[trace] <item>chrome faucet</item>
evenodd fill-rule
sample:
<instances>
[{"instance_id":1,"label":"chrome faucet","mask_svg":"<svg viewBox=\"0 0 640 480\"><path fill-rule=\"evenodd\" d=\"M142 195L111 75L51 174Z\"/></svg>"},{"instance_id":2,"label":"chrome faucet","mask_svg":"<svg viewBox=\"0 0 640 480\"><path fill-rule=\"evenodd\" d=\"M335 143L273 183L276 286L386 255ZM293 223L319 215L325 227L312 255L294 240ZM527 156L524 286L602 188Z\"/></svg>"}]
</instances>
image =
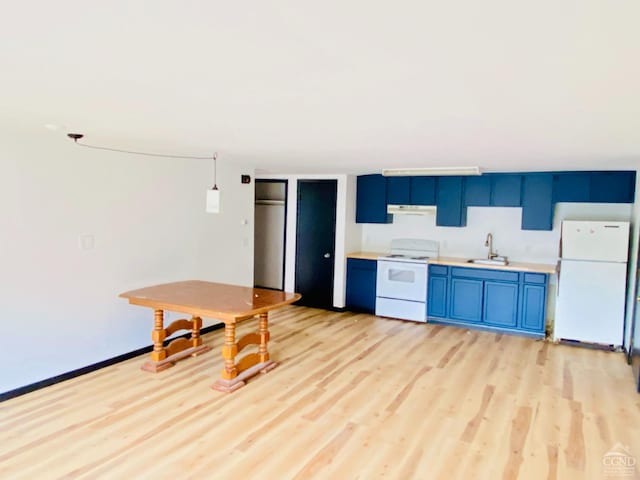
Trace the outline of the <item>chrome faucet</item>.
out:
<instances>
[{"instance_id":1,"label":"chrome faucet","mask_svg":"<svg viewBox=\"0 0 640 480\"><path fill-rule=\"evenodd\" d=\"M495 258L498 256L497 252L493 252L493 237L491 233L488 233L486 239L485 243L485 247L489 247L489 250L487 258L490 260Z\"/></svg>"}]
</instances>

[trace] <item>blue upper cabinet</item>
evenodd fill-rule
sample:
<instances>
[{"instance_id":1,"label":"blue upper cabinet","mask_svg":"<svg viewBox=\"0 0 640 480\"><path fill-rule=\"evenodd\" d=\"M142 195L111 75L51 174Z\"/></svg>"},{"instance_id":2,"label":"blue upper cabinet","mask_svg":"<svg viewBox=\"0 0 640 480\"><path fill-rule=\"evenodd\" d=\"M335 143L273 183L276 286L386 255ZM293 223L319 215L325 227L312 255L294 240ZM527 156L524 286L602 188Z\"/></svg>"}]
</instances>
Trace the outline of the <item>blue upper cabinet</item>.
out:
<instances>
[{"instance_id":1,"label":"blue upper cabinet","mask_svg":"<svg viewBox=\"0 0 640 480\"><path fill-rule=\"evenodd\" d=\"M491 206L508 207L517 207L521 206L522 175L514 174L492 174L491 177L492 186L491 193Z\"/></svg>"},{"instance_id":2,"label":"blue upper cabinet","mask_svg":"<svg viewBox=\"0 0 640 480\"><path fill-rule=\"evenodd\" d=\"M436 177L416 176L418 177L387 177L387 204L398 205L435 205L436 187Z\"/></svg>"},{"instance_id":3,"label":"blue upper cabinet","mask_svg":"<svg viewBox=\"0 0 640 480\"><path fill-rule=\"evenodd\" d=\"M554 178L552 174L530 174L524 176L523 181L522 208L522 221L521 228L524 230L553 230L553 214L554 210L553 195Z\"/></svg>"},{"instance_id":4,"label":"blue upper cabinet","mask_svg":"<svg viewBox=\"0 0 640 480\"><path fill-rule=\"evenodd\" d=\"M554 181L553 192L554 202L590 202L590 190L591 176L589 172L565 172L563 173L554 174Z\"/></svg>"},{"instance_id":5,"label":"blue upper cabinet","mask_svg":"<svg viewBox=\"0 0 640 480\"><path fill-rule=\"evenodd\" d=\"M392 219L391 215L387 214L387 178L380 175L375 174L373 175L363 175L357 177L356 208L356 223L391 223Z\"/></svg>"},{"instance_id":6,"label":"blue upper cabinet","mask_svg":"<svg viewBox=\"0 0 640 480\"><path fill-rule=\"evenodd\" d=\"M465 179L465 204L468 206L491 206L491 177L486 175L482 176L470 176Z\"/></svg>"},{"instance_id":7,"label":"blue upper cabinet","mask_svg":"<svg viewBox=\"0 0 640 480\"><path fill-rule=\"evenodd\" d=\"M636 173L632 171L598 171L596 172L562 172L554 174L554 183L553 192L554 202L581 202L604 203L633 203L635 198L635 183Z\"/></svg>"},{"instance_id":8,"label":"blue upper cabinet","mask_svg":"<svg viewBox=\"0 0 640 480\"><path fill-rule=\"evenodd\" d=\"M480 176L460 177L425 177L421 176L407 177L384 177L380 175L364 175L358 177L357 190L356 223L391 223L393 217L387 214L386 208L388 204L410 205L437 205L436 226L466 227L467 206L522 207L522 230L552 230L554 206L558 202L627 203L635 202L636 171L594 171L589 172L549 172L513 174L491 173Z\"/></svg>"},{"instance_id":9,"label":"blue upper cabinet","mask_svg":"<svg viewBox=\"0 0 640 480\"><path fill-rule=\"evenodd\" d=\"M419 176L417 177L410 177L410 199L412 205L436 205L436 177Z\"/></svg>"},{"instance_id":10,"label":"blue upper cabinet","mask_svg":"<svg viewBox=\"0 0 640 480\"><path fill-rule=\"evenodd\" d=\"M387 185L387 204L396 205L411 205L411 177L386 177Z\"/></svg>"},{"instance_id":11,"label":"blue upper cabinet","mask_svg":"<svg viewBox=\"0 0 640 480\"><path fill-rule=\"evenodd\" d=\"M635 194L635 172L629 171L614 171L610 172L599 172L591 174L590 191L590 201L604 203L633 203Z\"/></svg>"},{"instance_id":12,"label":"blue upper cabinet","mask_svg":"<svg viewBox=\"0 0 640 480\"><path fill-rule=\"evenodd\" d=\"M461 227L466 225L466 207L464 204L464 183L462 177L454 176L448 177L439 177L437 182L436 193L436 225L441 226L446 226Z\"/></svg>"}]
</instances>

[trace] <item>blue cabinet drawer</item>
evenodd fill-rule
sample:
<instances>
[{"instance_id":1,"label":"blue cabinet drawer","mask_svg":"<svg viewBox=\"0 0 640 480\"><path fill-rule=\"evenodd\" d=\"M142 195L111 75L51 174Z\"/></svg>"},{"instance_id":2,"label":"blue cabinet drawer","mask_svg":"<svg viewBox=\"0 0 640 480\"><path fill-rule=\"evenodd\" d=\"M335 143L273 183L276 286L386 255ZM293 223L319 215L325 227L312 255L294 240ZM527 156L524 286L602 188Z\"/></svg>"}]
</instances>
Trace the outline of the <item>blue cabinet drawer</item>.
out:
<instances>
[{"instance_id":1,"label":"blue cabinet drawer","mask_svg":"<svg viewBox=\"0 0 640 480\"><path fill-rule=\"evenodd\" d=\"M448 268L450 267L439 265L429 265L429 275L447 275L448 273Z\"/></svg>"},{"instance_id":2,"label":"blue cabinet drawer","mask_svg":"<svg viewBox=\"0 0 640 480\"><path fill-rule=\"evenodd\" d=\"M353 268L366 269L376 271L377 269L377 264L376 260L363 259L355 258L348 258L348 268Z\"/></svg>"},{"instance_id":3,"label":"blue cabinet drawer","mask_svg":"<svg viewBox=\"0 0 640 480\"><path fill-rule=\"evenodd\" d=\"M547 275L545 274L533 273L524 273L524 283L528 283L545 284L547 283Z\"/></svg>"},{"instance_id":4,"label":"blue cabinet drawer","mask_svg":"<svg viewBox=\"0 0 640 480\"><path fill-rule=\"evenodd\" d=\"M517 272L481 269L458 267L452 267L451 270L452 277L461 277L478 279L489 280L496 280L503 281L518 282L519 278L519 273Z\"/></svg>"}]
</instances>

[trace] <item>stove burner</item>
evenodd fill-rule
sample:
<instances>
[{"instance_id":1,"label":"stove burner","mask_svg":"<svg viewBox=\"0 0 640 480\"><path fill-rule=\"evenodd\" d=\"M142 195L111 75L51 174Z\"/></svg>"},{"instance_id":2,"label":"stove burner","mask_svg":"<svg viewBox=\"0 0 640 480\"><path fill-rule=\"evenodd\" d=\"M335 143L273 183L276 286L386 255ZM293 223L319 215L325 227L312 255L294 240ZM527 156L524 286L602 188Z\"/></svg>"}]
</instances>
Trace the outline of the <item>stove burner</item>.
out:
<instances>
[{"instance_id":1,"label":"stove burner","mask_svg":"<svg viewBox=\"0 0 640 480\"><path fill-rule=\"evenodd\" d=\"M392 254L385 257L386 258L395 258L406 259L425 260L430 258L427 256L414 256L402 254Z\"/></svg>"}]
</instances>

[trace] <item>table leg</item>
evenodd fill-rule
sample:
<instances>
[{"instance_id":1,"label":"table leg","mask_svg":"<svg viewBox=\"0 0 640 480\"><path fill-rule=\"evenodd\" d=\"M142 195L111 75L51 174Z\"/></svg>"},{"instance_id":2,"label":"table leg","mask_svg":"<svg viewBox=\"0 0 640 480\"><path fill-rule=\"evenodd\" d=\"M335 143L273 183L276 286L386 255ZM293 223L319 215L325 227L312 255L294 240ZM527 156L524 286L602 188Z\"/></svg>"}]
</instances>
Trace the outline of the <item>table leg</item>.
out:
<instances>
[{"instance_id":1,"label":"table leg","mask_svg":"<svg viewBox=\"0 0 640 480\"><path fill-rule=\"evenodd\" d=\"M200 332L202 325L202 318L195 316L193 316L191 321L192 323L192 331L191 335L192 347L197 347L202 345L202 340L200 337Z\"/></svg>"},{"instance_id":2,"label":"table leg","mask_svg":"<svg viewBox=\"0 0 640 480\"><path fill-rule=\"evenodd\" d=\"M268 323L268 313L260 313L259 320L259 326L260 342L258 352L261 362L269 361L269 355L267 346L269 338Z\"/></svg>"},{"instance_id":3,"label":"table leg","mask_svg":"<svg viewBox=\"0 0 640 480\"><path fill-rule=\"evenodd\" d=\"M234 359L237 354L237 346L235 340L235 323L225 323L225 341L222 350L222 355L224 359L224 368L222 371L222 378L226 380L231 380L237 376L237 370Z\"/></svg>"},{"instance_id":4,"label":"table leg","mask_svg":"<svg viewBox=\"0 0 640 480\"><path fill-rule=\"evenodd\" d=\"M163 310L154 310L154 330L152 331L153 349L150 356L150 360L146 362L141 366L142 370L148 371L156 373L171 367L179 360L191 356L196 356L209 350L210 347L202 344L202 340L200 336L200 331L202 324L201 317L193 316L191 320L184 319L175 321L165 329L163 324L164 320ZM191 329L191 339L177 338L173 340L165 347L164 340L177 331Z\"/></svg>"},{"instance_id":5,"label":"table leg","mask_svg":"<svg viewBox=\"0 0 640 480\"><path fill-rule=\"evenodd\" d=\"M159 309L154 310L154 329L152 332L151 336L153 343L153 350L150 356L151 360L144 363L141 368L143 370L153 372L158 372L169 368L174 365L169 362L163 362L167 356L163 343L166 337L166 332L163 325L164 319L163 310Z\"/></svg>"},{"instance_id":6,"label":"table leg","mask_svg":"<svg viewBox=\"0 0 640 480\"><path fill-rule=\"evenodd\" d=\"M225 342L221 352L224 359L224 368L219 379L212 385L213 389L225 392L231 392L245 385L245 380L259 373L265 373L276 367L277 363L270 360L268 349L268 343L270 336L268 329L268 313L261 313L259 317L259 326L258 333L250 333L246 335L236 343L235 338L235 324L225 324ZM249 345L258 345L258 352L249 354L244 357L236 364L235 358L239 351Z\"/></svg>"},{"instance_id":7,"label":"table leg","mask_svg":"<svg viewBox=\"0 0 640 480\"><path fill-rule=\"evenodd\" d=\"M154 310L154 330L152 331L153 349L151 356L152 361L160 361L166 359L166 352L164 348L163 343L166 337L164 329L163 320L163 310Z\"/></svg>"},{"instance_id":8,"label":"table leg","mask_svg":"<svg viewBox=\"0 0 640 480\"><path fill-rule=\"evenodd\" d=\"M260 314L259 324L260 342L258 353L260 358L261 365L260 372L265 373L278 366L278 363L270 360L270 355L268 351L268 342L270 338L270 334L268 328L268 311Z\"/></svg>"}]
</instances>

